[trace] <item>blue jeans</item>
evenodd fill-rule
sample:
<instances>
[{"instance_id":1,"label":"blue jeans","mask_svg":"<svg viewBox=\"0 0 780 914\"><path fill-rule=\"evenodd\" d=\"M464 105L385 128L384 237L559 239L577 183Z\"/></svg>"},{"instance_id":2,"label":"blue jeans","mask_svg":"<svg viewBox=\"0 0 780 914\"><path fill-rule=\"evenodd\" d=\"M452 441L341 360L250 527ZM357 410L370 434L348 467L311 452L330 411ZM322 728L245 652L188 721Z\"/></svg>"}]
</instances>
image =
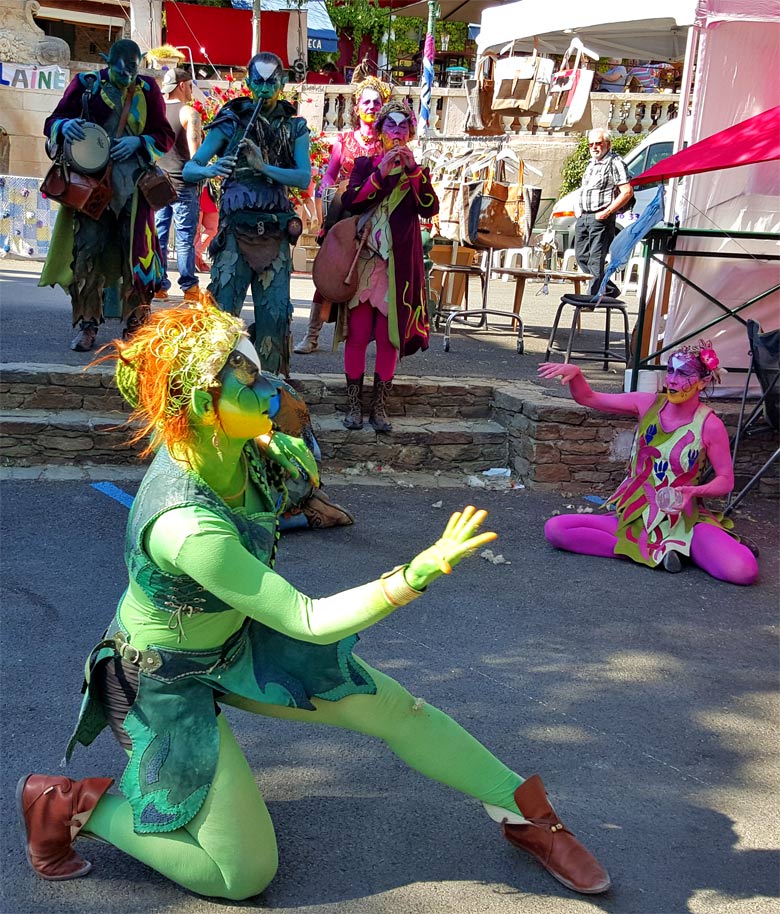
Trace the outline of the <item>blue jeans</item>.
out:
<instances>
[{"instance_id":1,"label":"blue jeans","mask_svg":"<svg viewBox=\"0 0 780 914\"><path fill-rule=\"evenodd\" d=\"M177 264L180 276L179 283L182 292L199 284L195 269L195 251L194 246L199 217L199 207L200 187L196 184L188 184L178 191L178 199L173 203L155 212L155 224L163 257L163 264L166 270L161 286L162 291L170 289L171 283L167 274L168 252L168 242L172 220L175 227Z\"/></svg>"}]
</instances>

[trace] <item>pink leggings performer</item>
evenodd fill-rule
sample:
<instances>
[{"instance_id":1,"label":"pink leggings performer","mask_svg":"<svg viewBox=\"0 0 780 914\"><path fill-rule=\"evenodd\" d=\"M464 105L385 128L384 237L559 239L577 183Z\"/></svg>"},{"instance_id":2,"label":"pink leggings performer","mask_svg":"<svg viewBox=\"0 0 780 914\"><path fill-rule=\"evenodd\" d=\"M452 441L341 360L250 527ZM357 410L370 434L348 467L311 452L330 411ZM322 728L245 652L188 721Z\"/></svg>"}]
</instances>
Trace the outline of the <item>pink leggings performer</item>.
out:
<instances>
[{"instance_id":1,"label":"pink leggings performer","mask_svg":"<svg viewBox=\"0 0 780 914\"><path fill-rule=\"evenodd\" d=\"M757 562L751 551L720 528L702 523L694 527L690 556L695 564L717 579L740 585L750 585L756 582L758 574ZM618 540L616 535L618 520L615 516L561 515L549 519L545 526L545 537L556 548L577 553L602 557L619 557L615 550Z\"/></svg>"},{"instance_id":2,"label":"pink leggings performer","mask_svg":"<svg viewBox=\"0 0 780 914\"><path fill-rule=\"evenodd\" d=\"M398 353L390 341L388 334L388 319L368 302L364 301L349 310L348 323L348 333L345 345L345 372L348 377L353 378L361 377L365 371L367 349L372 337L376 339L376 361L375 370L382 382L390 382L394 377Z\"/></svg>"},{"instance_id":3,"label":"pink leggings performer","mask_svg":"<svg viewBox=\"0 0 780 914\"><path fill-rule=\"evenodd\" d=\"M542 363L538 369L541 379L560 378L578 404L612 414L635 415L638 424L627 476L606 504L616 512L611 516L565 515L550 518L545 527L545 536L556 548L599 557L625 557L654 568L661 564L669 572L681 571L681 556L690 556L693 563L717 579L740 585L752 585L758 578L758 565L752 552L728 532L732 522L706 508L705 498L726 496L733 489L734 479L728 434L721 420L710 407L700 401L702 390L718 381L718 358L707 341L696 346L686 345L669 355L664 393L641 392L612 394L595 392L575 364ZM702 482L708 463L714 472L708 482Z\"/></svg>"}]
</instances>

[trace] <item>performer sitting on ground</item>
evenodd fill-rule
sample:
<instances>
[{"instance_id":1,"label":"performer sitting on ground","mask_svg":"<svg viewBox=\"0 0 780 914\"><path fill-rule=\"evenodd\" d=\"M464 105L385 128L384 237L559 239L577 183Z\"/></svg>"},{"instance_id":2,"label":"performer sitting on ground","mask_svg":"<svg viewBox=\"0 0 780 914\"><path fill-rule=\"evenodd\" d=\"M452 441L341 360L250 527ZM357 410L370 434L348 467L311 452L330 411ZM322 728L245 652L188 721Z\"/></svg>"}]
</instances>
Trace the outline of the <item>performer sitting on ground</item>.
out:
<instances>
[{"instance_id":1,"label":"performer sitting on ground","mask_svg":"<svg viewBox=\"0 0 780 914\"><path fill-rule=\"evenodd\" d=\"M204 144L183 168L184 181L196 183L213 177L223 177L218 232L210 247L212 259L210 291L222 309L239 317L248 288L251 284L254 309L254 345L267 371L289 376L293 309L290 297L291 247L301 234L302 224L288 196L288 187L308 188L311 178L308 128L304 119L296 116L294 107L282 97L286 72L279 56L263 51L250 59L246 80L253 98L239 97L227 102L206 128Z\"/></svg>"},{"instance_id":2,"label":"performer sitting on ground","mask_svg":"<svg viewBox=\"0 0 780 914\"><path fill-rule=\"evenodd\" d=\"M426 775L481 801L511 843L535 856L557 880L576 891L595 894L609 888L609 875L559 820L537 775L524 781L444 713L414 697L394 680L367 665L352 652L359 633L417 597L438 578L496 535L479 531L487 513L468 507L453 515L437 543L379 579L322 599L309 598L272 570L277 544L277 517L285 502L284 479L254 442L269 433L278 381L263 373L238 319L215 308L157 311L129 346L115 340L118 386L135 409L139 440L150 434L159 448L133 503L125 543L129 585L103 638L89 655L87 695L67 756L77 741L87 746L107 724L130 757L120 785L124 797L107 792L113 780L99 776L75 782L63 776L29 775L17 787L30 865L41 878L59 880L84 875L91 867L71 846L79 833L102 839L196 893L238 900L259 894L276 874L278 858L272 822L252 772L218 706L225 703L255 714L356 730L382 739L404 761Z\"/></svg>"},{"instance_id":3,"label":"performer sitting on ground","mask_svg":"<svg viewBox=\"0 0 780 914\"><path fill-rule=\"evenodd\" d=\"M163 280L164 268L152 210L137 185L146 168L171 148L175 136L166 115L162 94L154 80L137 75L142 55L137 43L123 38L112 44L107 60L108 67L93 73L81 73L72 79L58 105L43 125L51 152L58 155L66 142L76 144L86 139L85 125L91 122L103 128L110 138L112 200L98 220L63 205L59 210L48 255L38 285L61 285L71 298L73 326L80 325L70 348L81 353L93 349L100 324L103 320L103 291L120 284L121 317L126 323L126 335L130 334L149 316L151 299Z\"/></svg>"},{"instance_id":4,"label":"performer sitting on ground","mask_svg":"<svg viewBox=\"0 0 780 914\"><path fill-rule=\"evenodd\" d=\"M668 572L681 571L681 556L689 556L694 563L718 579L743 586L755 583L759 571L753 552L726 531L732 523L706 509L701 499L726 495L733 489L734 479L726 427L710 407L700 403L700 394L708 385L718 382L718 359L709 342L695 346L686 345L671 354L666 373L666 393L595 393L575 364L544 363L539 366L539 376L546 379L561 378L562 384L569 384L573 398L582 405L610 413L636 415L639 422L628 476L607 503L617 512L614 516L564 515L553 517L545 524L545 536L556 548L601 557L624 556L652 567L662 564ZM699 483L708 461L715 474L708 483Z\"/></svg>"},{"instance_id":5,"label":"performer sitting on ground","mask_svg":"<svg viewBox=\"0 0 780 914\"><path fill-rule=\"evenodd\" d=\"M327 170L320 184L320 193L336 188L335 194L330 200L326 222L320 235L320 243L329 226L346 214L341 204L340 194L346 189L346 183L353 170L355 160L362 156L372 156L382 151L382 145L376 130L376 121L383 104L389 100L392 88L386 83L370 75L356 86L353 97L355 102L352 117L352 130L340 133L333 144ZM321 308L326 304L322 296L315 291L305 338L293 348L296 354L309 354L317 350L319 338L323 323Z\"/></svg>"}]
</instances>

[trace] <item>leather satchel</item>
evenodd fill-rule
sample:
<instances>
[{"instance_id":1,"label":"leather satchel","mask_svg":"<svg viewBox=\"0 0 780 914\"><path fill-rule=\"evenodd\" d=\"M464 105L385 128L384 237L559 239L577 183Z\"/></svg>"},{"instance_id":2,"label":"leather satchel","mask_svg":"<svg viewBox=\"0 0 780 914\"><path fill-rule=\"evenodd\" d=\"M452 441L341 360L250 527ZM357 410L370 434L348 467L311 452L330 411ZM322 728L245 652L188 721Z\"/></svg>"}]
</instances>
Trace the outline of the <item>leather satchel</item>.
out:
<instances>
[{"instance_id":1,"label":"leather satchel","mask_svg":"<svg viewBox=\"0 0 780 914\"><path fill-rule=\"evenodd\" d=\"M526 247L538 212L541 196L541 188L523 186L523 162L519 163L517 183L510 183L496 178L495 164L491 168L481 190L468 201L467 225L468 229L468 243L478 249L502 249Z\"/></svg>"},{"instance_id":2,"label":"leather satchel","mask_svg":"<svg viewBox=\"0 0 780 914\"><path fill-rule=\"evenodd\" d=\"M138 188L152 209L158 210L170 205L178 199L178 193L168 173L158 165L152 165L144 171L137 183Z\"/></svg>"},{"instance_id":3,"label":"leather satchel","mask_svg":"<svg viewBox=\"0 0 780 914\"><path fill-rule=\"evenodd\" d=\"M40 189L44 196L84 214L98 221L111 201L112 194L110 165L101 177L82 174L72 169L60 158L53 163L43 180Z\"/></svg>"},{"instance_id":4,"label":"leather satchel","mask_svg":"<svg viewBox=\"0 0 780 914\"><path fill-rule=\"evenodd\" d=\"M329 230L315 259L312 270L312 278L315 288L326 301L338 303L348 301L356 294L359 281L358 268L358 260L367 240L371 227L370 219L366 220L362 233L359 229L360 216L352 216L339 221Z\"/></svg>"}]
</instances>

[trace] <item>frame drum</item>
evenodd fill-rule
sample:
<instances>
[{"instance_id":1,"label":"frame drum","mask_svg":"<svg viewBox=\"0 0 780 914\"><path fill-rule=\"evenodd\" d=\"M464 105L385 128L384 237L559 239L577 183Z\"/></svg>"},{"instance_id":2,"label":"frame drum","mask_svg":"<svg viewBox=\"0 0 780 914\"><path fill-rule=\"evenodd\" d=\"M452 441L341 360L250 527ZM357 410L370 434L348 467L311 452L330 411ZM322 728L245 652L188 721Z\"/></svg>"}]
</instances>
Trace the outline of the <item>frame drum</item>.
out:
<instances>
[{"instance_id":1,"label":"frame drum","mask_svg":"<svg viewBox=\"0 0 780 914\"><path fill-rule=\"evenodd\" d=\"M63 154L65 159L75 171L88 175L95 174L103 171L108 163L109 159L111 141L106 131L97 124L86 122L81 125L86 135L83 140L70 141L66 139L63 144Z\"/></svg>"}]
</instances>

